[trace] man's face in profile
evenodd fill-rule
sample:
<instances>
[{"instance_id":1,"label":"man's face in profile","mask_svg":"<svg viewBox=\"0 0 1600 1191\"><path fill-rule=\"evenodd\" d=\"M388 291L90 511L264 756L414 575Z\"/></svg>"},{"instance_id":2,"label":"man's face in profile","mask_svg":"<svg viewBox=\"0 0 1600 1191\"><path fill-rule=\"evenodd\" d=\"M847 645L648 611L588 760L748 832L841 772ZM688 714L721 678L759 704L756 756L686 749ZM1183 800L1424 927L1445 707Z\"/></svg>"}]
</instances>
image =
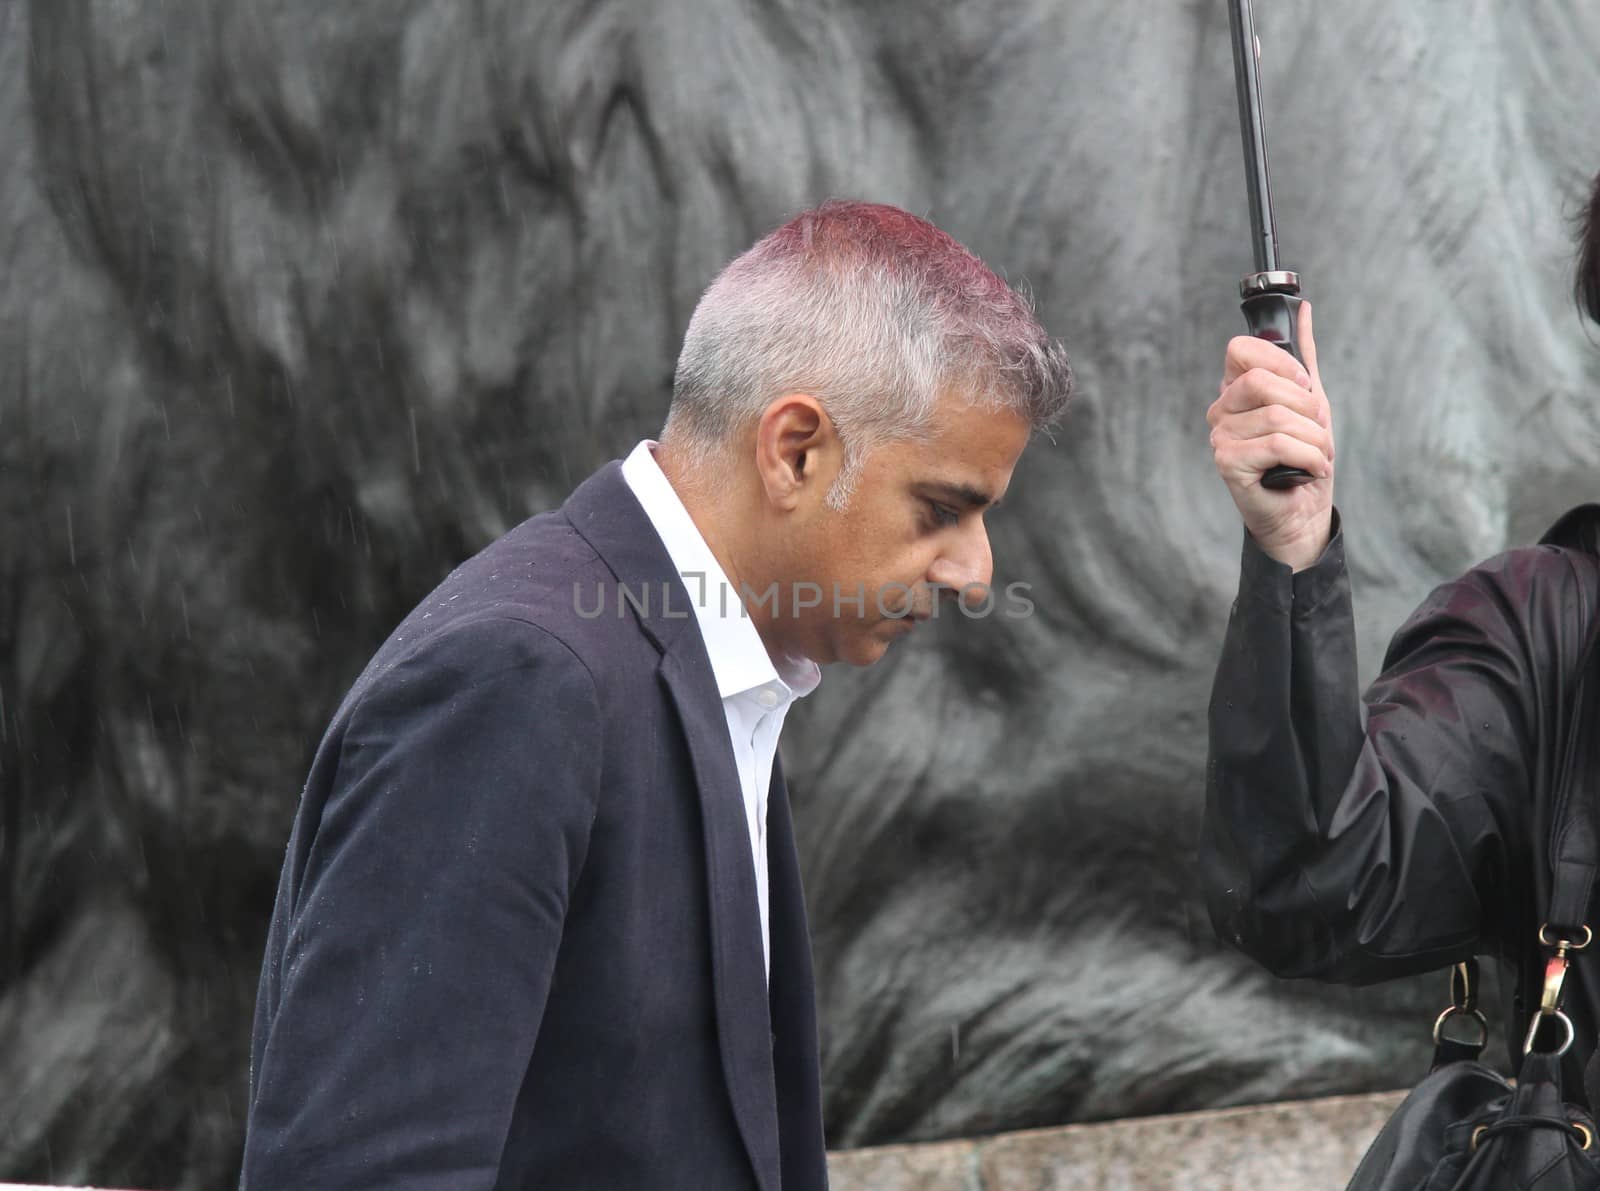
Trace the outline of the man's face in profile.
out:
<instances>
[{"instance_id":1,"label":"man's face in profile","mask_svg":"<svg viewBox=\"0 0 1600 1191\"><path fill-rule=\"evenodd\" d=\"M844 661L866 666L882 658L890 642L913 631L917 622L931 616L943 590L958 593L974 584L987 587L992 577L992 557L983 515L1002 497L1031 432L1028 421L1010 412L974 406L958 396L946 396L921 438L880 444L867 457L857 484L844 510L818 507L804 532L804 573L799 577L821 587L821 604L801 610L791 623L797 647L818 662Z\"/></svg>"}]
</instances>

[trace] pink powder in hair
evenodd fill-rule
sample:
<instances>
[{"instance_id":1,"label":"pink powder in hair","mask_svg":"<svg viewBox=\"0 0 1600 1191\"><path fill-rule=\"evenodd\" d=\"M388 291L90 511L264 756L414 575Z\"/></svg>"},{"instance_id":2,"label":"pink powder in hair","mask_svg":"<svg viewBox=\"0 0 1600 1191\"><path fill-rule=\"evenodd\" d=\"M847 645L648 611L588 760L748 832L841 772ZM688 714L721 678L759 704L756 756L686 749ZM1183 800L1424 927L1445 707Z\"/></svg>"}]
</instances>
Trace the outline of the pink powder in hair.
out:
<instances>
[{"instance_id":1,"label":"pink powder in hair","mask_svg":"<svg viewBox=\"0 0 1600 1191\"><path fill-rule=\"evenodd\" d=\"M891 205L852 200L832 200L805 212L768 235L764 245L776 256L800 256L823 262L834 260L871 264L893 274L912 268L934 291L955 300L1017 307L1021 315L1020 302L1007 284L959 241L929 222Z\"/></svg>"}]
</instances>

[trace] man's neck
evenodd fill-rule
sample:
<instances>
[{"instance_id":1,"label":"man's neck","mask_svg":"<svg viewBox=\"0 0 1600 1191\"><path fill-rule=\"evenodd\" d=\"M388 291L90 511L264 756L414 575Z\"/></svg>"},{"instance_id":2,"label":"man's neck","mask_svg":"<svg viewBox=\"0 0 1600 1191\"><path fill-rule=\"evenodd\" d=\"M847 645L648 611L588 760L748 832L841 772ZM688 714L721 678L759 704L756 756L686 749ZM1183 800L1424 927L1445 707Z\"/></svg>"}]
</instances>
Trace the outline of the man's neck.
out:
<instances>
[{"instance_id":1,"label":"man's neck","mask_svg":"<svg viewBox=\"0 0 1600 1191\"><path fill-rule=\"evenodd\" d=\"M745 604L745 614L756 628L774 665L781 667L787 656L775 643L774 624L764 604L747 599L748 595L762 596L767 588L766 569L759 564L760 553L746 540L751 528L747 511L751 499L740 486L748 479L736 478L732 486L712 484L680 465L678 458L667 448L658 444L652 454L740 601Z\"/></svg>"}]
</instances>

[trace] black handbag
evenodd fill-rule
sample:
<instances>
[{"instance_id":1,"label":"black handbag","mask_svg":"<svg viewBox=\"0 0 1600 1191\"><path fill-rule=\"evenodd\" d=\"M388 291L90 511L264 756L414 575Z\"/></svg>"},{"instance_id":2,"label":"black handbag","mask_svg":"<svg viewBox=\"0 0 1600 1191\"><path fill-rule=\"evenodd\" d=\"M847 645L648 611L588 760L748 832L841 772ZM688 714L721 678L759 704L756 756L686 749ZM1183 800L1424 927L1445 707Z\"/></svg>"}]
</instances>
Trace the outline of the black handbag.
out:
<instances>
[{"instance_id":1,"label":"black handbag","mask_svg":"<svg viewBox=\"0 0 1600 1191\"><path fill-rule=\"evenodd\" d=\"M1557 1005L1548 1014L1542 1006L1533 1018L1529 1041L1515 1084L1476 1059L1487 1033L1481 1014L1466 998L1446 1009L1436 1028L1436 1062L1427 1077L1407 1096L1381 1130L1347 1186L1347 1191L1590 1191L1600 1188L1600 1149L1596 1149L1594 1120L1586 1111L1562 1098L1561 1056L1571 1043L1573 1027L1559 1007L1559 985L1571 947L1550 966L1555 973ZM1441 1033L1448 1017L1468 1013L1484 1030L1472 1044ZM1458 1051L1470 1051L1473 1057L1448 1057ZM1452 983L1471 986L1458 976Z\"/></svg>"},{"instance_id":2,"label":"black handbag","mask_svg":"<svg viewBox=\"0 0 1600 1191\"><path fill-rule=\"evenodd\" d=\"M1475 1004L1476 961L1458 964L1451 974L1451 1004L1434 1024L1435 1055L1432 1069L1385 1123L1348 1184L1347 1191L1600 1191L1600 1148L1592 1115L1563 1097L1561 1061L1574 1039L1573 1025L1560 1006L1570 956L1588 946L1593 936L1587 920L1599 849L1589 791L1574 792L1579 744L1589 736L1588 725L1598 725L1593 669L1599 630L1584 650L1569 730L1569 752L1562 769L1550 843L1551 893L1537 941L1545 962L1541 994L1523 1045L1524 1055L1514 1084L1477 1060L1487 1038L1487 1022ZM1470 1027L1471 1038L1451 1036L1464 1023Z\"/></svg>"}]
</instances>

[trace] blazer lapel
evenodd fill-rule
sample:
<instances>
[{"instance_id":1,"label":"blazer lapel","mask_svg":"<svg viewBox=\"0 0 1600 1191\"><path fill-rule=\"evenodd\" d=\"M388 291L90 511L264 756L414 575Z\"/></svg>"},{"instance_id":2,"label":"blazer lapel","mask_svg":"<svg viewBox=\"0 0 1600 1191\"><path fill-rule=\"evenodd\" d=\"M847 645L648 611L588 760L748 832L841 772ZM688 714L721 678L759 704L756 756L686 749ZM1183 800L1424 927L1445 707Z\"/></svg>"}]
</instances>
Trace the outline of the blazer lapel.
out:
<instances>
[{"instance_id":1,"label":"blazer lapel","mask_svg":"<svg viewBox=\"0 0 1600 1191\"><path fill-rule=\"evenodd\" d=\"M684 633L678 639L679 646L665 655L660 669L683 724L700 799L705 849L715 1004L724 1070L737 1122L761 1188L780 1188L779 1131L767 989L761 949L758 902L744 805L725 720L700 635Z\"/></svg>"},{"instance_id":2,"label":"blazer lapel","mask_svg":"<svg viewBox=\"0 0 1600 1191\"><path fill-rule=\"evenodd\" d=\"M782 1184L785 1191L806 1191L827 1186L826 1157L821 1105L819 1058L811 945L788 796L780 761L775 759L768 803L769 907L771 942L770 1002L773 1025L773 1059L778 1090Z\"/></svg>"}]
</instances>

